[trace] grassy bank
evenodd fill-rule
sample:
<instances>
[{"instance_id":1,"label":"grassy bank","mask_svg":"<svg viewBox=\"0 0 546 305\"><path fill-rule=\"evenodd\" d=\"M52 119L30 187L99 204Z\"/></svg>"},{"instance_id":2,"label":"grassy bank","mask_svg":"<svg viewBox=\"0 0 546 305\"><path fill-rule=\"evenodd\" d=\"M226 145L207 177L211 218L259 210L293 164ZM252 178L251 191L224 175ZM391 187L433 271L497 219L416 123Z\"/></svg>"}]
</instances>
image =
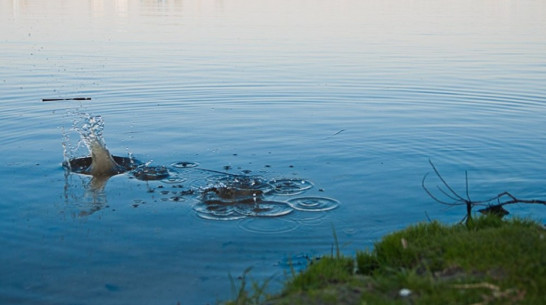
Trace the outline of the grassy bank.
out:
<instances>
[{"instance_id":1,"label":"grassy bank","mask_svg":"<svg viewBox=\"0 0 546 305\"><path fill-rule=\"evenodd\" d=\"M373 251L358 252L355 257L345 257L337 253L321 258L304 271L289 278L281 294L269 296L264 293L263 285L253 284L254 288L238 290L237 298L227 304L418 304L546 304L546 230L535 222L517 219L505 221L496 217L484 216L474 220L467 225L457 225L449 226L434 222L415 225L384 237L381 241L375 244Z\"/></svg>"}]
</instances>

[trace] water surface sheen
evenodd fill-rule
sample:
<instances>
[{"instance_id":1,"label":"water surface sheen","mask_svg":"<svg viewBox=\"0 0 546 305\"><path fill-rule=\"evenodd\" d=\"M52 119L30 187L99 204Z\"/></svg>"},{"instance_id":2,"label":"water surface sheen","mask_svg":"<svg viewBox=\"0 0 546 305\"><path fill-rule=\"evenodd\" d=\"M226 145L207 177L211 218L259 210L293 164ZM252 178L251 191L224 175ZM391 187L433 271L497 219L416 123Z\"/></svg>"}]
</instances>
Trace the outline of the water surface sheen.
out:
<instances>
[{"instance_id":1,"label":"water surface sheen","mask_svg":"<svg viewBox=\"0 0 546 305\"><path fill-rule=\"evenodd\" d=\"M236 276L252 266L251 278L260 281L273 276L269 289L278 290L291 263L302 269L308 257L331 253L334 227L345 255L370 246L383 235L428 217L452 224L462 219L464 208L447 208L433 201L421 188L422 176L431 170L427 160L432 159L447 181L464 195L464 170L468 170L470 196L478 201L506 190L521 198L546 199L546 128L546 4L542 1L481 0L477 1L352 1L135 1L16 1L0 0L0 183L0 262L0 304L203 304L231 297L228 274ZM198 169L260 177L267 181L307 181L311 187L300 194L268 196L263 199L278 217L260 217L264 210L233 207L243 217L222 221L199 214L203 196L187 193L217 183L219 177ZM64 172L62 164L67 146L72 157L87 157L87 150L74 127L82 113L103 117L103 138L112 155L131 156L145 164L178 173L170 179L142 181L129 172L117 175L97 187L88 176ZM510 206L510 214L546 220L545 206ZM41 102L45 98L67 98L91 97L83 102L70 100Z\"/></svg>"}]
</instances>

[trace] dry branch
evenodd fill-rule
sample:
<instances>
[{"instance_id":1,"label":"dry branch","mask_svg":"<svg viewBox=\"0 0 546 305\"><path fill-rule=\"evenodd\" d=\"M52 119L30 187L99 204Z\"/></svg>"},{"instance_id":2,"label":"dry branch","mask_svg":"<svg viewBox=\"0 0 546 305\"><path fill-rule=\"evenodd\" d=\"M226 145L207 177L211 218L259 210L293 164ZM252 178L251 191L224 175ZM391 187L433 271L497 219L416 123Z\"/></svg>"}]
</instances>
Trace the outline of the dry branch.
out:
<instances>
[{"instance_id":1,"label":"dry branch","mask_svg":"<svg viewBox=\"0 0 546 305\"><path fill-rule=\"evenodd\" d=\"M494 214L501 217L509 213L504 208L505 205L512 204L539 204L546 205L546 200L530 199L520 199L506 191L488 199L476 201L470 199L468 183L468 175L465 170L465 193L466 197L464 197L459 194L447 183L431 160L428 160L435 174L442 184L436 186L437 190L451 201L444 200L433 194L430 189L426 186L425 182L429 174L430 173L425 174L422 180L422 187L429 196L438 203L450 206L454 206L465 205L467 209L467 213L465 217L462 221L466 219L467 223L471 218L471 214L473 206L485 206L485 208L478 210L482 213L487 214Z\"/></svg>"}]
</instances>

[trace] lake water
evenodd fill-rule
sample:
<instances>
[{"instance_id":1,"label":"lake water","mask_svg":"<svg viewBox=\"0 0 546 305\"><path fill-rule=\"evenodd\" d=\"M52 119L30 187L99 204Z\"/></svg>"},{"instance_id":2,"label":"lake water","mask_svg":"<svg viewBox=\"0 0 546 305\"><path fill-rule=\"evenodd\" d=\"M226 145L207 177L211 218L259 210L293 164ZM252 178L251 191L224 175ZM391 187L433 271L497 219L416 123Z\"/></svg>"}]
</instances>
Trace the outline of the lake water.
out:
<instances>
[{"instance_id":1,"label":"lake water","mask_svg":"<svg viewBox=\"0 0 546 305\"><path fill-rule=\"evenodd\" d=\"M396 1L353 0L341 1L204 1L150 1L122 0L34 1L0 0L0 244L0 304L210 304L232 297L229 279L252 267L249 277L260 282L270 278L269 291L278 291L292 264L299 270L308 258L332 253L335 229L343 254L354 255L356 250L370 248L382 235L429 218L455 224L465 215L465 207L448 208L432 200L421 187L422 176L432 171L429 158L454 189L465 195L465 169L468 173L470 197L476 201L507 191L523 199L546 199L546 2L530 0ZM199 191L227 177L253 177L265 181L287 179L314 186L300 194L272 194L269 199L282 202L301 197L327 198L340 206L326 211L297 211L276 217L246 216L231 220L209 219L199 211L200 195L181 195L181 191ZM173 181L140 181L129 172L110 178L102 190L93 190L88 176L66 172L61 165L65 156L82 157L88 154L76 129L98 115L104 122L103 137L111 153L170 168ZM545 206L508 205L511 214L546 221ZM430 175L426 183L436 194L439 181ZM175 168L177 162L198 162L196 168ZM41 99L87 97L92 100L43 101Z\"/></svg>"}]
</instances>

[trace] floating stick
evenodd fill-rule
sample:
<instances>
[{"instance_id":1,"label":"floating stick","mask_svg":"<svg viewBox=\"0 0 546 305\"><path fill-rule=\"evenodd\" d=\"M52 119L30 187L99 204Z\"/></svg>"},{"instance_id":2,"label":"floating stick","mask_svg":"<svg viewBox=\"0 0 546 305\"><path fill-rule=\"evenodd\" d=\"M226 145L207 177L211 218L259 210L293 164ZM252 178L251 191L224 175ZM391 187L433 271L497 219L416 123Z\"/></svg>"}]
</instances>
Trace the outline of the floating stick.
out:
<instances>
[{"instance_id":1,"label":"floating stick","mask_svg":"<svg viewBox=\"0 0 546 305\"><path fill-rule=\"evenodd\" d=\"M87 97L77 97L73 98L45 98L41 100L44 102L53 101L57 101L74 100L91 100L91 98Z\"/></svg>"}]
</instances>

